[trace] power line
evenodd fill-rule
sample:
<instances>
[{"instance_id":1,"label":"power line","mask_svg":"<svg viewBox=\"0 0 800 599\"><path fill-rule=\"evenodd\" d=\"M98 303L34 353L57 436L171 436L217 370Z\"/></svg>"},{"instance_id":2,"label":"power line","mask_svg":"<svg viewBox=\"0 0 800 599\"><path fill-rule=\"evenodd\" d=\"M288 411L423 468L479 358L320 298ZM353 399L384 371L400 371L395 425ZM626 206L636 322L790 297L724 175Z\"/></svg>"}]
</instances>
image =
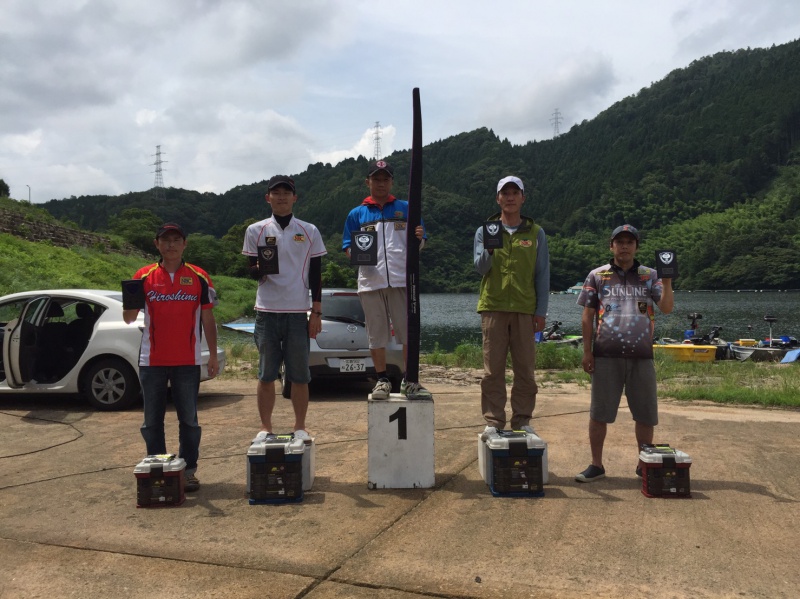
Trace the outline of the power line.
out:
<instances>
[{"instance_id":1,"label":"power line","mask_svg":"<svg viewBox=\"0 0 800 599\"><path fill-rule=\"evenodd\" d=\"M155 175L155 179L153 191L153 196L155 200L160 201L166 200L165 199L164 187L162 170L162 163L167 162L161 160L161 152L160 145L157 145L156 157L156 161L151 166L156 166Z\"/></svg>"},{"instance_id":2,"label":"power line","mask_svg":"<svg viewBox=\"0 0 800 599\"><path fill-rule=\"evenodd\" d=\"M562 121L561 113L558 108L555 108L554 112L550 121L553 125L553 138L557 138L560 134L559 130L559 126Z\"/></svg>"},{"instance_id":3,"label":"power line","mask_svg":"<svg viewBox=\"0 0 800 599\"><path fill-rule=\"evenodd\" d=\"M379 160L382 158L381 153L380 130L380 125L379 121L376 121L375 124L373 137L374 141L374 160Z\"/></svg>"}]
</instances>

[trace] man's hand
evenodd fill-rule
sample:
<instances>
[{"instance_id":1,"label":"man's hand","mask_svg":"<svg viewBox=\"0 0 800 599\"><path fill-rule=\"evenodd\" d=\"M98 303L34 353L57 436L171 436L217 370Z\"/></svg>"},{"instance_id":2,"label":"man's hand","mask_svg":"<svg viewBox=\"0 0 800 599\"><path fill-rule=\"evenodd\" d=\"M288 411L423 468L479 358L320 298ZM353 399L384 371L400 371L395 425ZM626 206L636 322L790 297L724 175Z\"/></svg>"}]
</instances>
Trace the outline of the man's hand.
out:
<instances>
[{"instance_id":1,"label":"man's hand","mask_svg":"<svg viewBox=\"0 0 800 599\"><path fill-rule=\"evenodd\" d=\"M209 378L215 378L219 373L219 368L218 359L215 350L210 356L207 365L208 374Z\"/></svg>"},{"instance_id":2,"label":"man's hand","mask_svg":"<svg viewBox=\"0 0 800 599\"><path fill-rule=\"evenodd\" d=\"M312 311L311 315L309 319L308 328L308 333L310 338L315 339L322 328L321 321L321 315L316 312Z\"/></svg>"},{"instance_id":3,"label":"man's hand","mask_svg":"<svg viewBox=\"0 0 800 599\"><path fill-rule=\"evenodd\" d=\"M534 315L534 333L539 332L543 330L545 326L545 317L541 316Z\"/></svg>"},{"instance_id":4,"label":"man's hand","mask_svg":"<svg viewBox=\"0 0 800 599\"><path fill-rule=\"evenodd\" d=\"M582 366L585 372L592 375L594 371L595 361L593 354L590 352L584 352L582 360Z\"/></svg>"}]
</instances>

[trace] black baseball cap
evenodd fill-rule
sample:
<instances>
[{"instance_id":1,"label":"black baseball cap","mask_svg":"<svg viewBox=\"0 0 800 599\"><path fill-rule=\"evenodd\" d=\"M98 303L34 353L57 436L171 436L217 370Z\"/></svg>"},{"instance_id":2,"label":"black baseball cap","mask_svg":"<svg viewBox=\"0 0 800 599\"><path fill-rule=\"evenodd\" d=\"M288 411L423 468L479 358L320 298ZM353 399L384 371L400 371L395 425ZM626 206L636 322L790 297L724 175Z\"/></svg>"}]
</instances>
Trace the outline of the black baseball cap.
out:
<instances>
[{"instance_id":1,"label":"black baseball cap","mask_svg":"<svg viewBox=\"0 0 800 599\"><path fill-rule=\"evenodd\" d=\"M385 161L381 160L371 161L368 168L368 177L372 176L378 172L383 171L387 173L391 177L393 177L393 167Z\"/></svg>"},{"instance_id":2,"label":"black baseball cap","mask_svg":"<svg viewBox=\"0 0 800 599\"><path fill-rule=\"evenodd\" d=\"M186 234L184 230L180 225L175 223L170 222L162 225L157 231L155 239L159 239L162 235L170 231L175 231L179 233L183 239L186 239Z\"/></svg>"},{"instance_id":3,"label":"black baseball cap","mask_svg":"<svg viewBox=\"0 0 800 599\"><path fill-rule=\"evenodd\" d=\"M291 177L283 175L274 175L268 182L268 190L271 190L282 185L287 187L291 190L293 194L296 194L295 182Z\"/></svg>"},{"instance_id":4,"label":"black baseball cap","mask_svg":"<svg viewBox=\"0 0 800 599\"><path fill-rule=\"evenodd\" d=\"M639 233L637 229L631 225L627 224L615 228L612 234L611 239L612 241L619 235L623 233L627 233L633 236L638 243L640 241L640 237Z\"/></svg>"}]
</instances>

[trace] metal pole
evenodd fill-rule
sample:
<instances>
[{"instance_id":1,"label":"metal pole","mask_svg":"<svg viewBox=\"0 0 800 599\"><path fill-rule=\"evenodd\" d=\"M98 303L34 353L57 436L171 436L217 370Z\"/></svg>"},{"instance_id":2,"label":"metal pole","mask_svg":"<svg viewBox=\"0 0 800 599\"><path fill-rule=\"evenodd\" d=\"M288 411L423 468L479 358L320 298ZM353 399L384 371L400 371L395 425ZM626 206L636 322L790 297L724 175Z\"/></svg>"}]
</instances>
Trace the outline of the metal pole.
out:
<instances>
[{"instance_id":1,"label":"metal pole","mask_svg":"<svg viewBox=\"0 0 800 599\"><path fill-rule=\"evenodd\" d=\"M28 186L29 194L29 204L31 201L31 189L29 185L26 185L27 188Z\"/></svg>"}]
</instances>

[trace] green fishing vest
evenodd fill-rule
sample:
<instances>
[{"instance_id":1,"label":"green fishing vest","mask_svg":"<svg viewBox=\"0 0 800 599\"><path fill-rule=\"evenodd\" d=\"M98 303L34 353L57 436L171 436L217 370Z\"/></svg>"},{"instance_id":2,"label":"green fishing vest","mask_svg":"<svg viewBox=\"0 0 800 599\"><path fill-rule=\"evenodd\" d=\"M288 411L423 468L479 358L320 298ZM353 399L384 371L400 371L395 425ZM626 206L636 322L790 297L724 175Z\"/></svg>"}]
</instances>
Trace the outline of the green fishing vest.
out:
<instances>
[{"instance_id":1,"label":"green fishing vest","mask_svg":"<svg viewBox=\"0 0 800 599\"><path fill-rule=\"evenodd\" d=\"M491 270L482 278L477 312L496 311L535 314L537 303L534 281L537 256L537 239L540 228L531 218L523 216L519 227L512 236L503 228L503 247L493 251ZM499 214L489 219L499 221Z\"/></svg>"}]
</instances>

